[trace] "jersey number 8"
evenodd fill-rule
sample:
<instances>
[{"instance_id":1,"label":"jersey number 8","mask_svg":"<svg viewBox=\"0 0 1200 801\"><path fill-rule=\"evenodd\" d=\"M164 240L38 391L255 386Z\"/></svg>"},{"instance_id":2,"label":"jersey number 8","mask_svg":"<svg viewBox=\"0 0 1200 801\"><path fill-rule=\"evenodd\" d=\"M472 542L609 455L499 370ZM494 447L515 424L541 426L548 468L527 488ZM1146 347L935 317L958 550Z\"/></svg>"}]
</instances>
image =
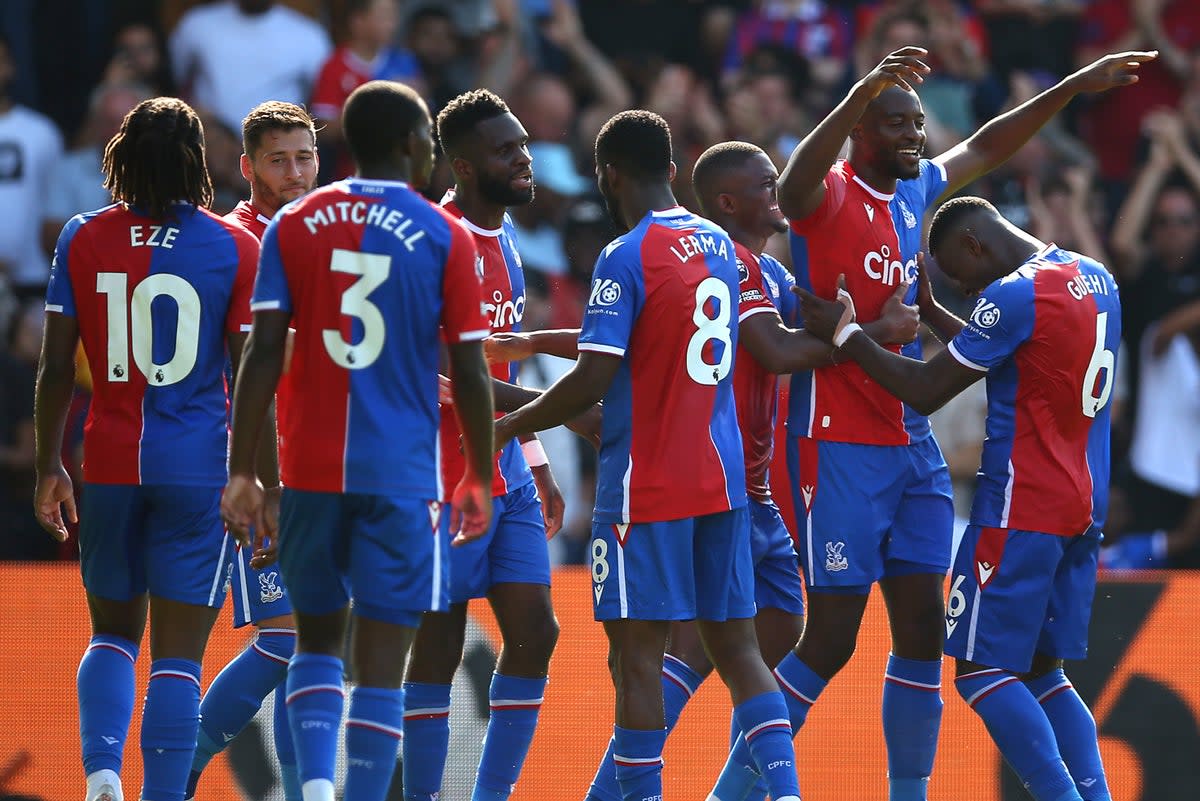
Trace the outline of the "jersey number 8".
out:
<instances>
[{"instance_id":1,"label":"jersey number 8","mask_svg":"<svg viewBox=\"0 0 1200 801\"><path fill-rule=\"evenodd\" d=\"M96 291L106 296L107 318L107 381L117 383L129 382L128 365L131 339L133 361L151 386L168 386L183 380L195 367L197 359L201 310L200 299L195 289L182 277L166 273L153 274L136 284L127 306L128 274L115 272L97 273ZM178 306L172 359L163 364L153 362L153 333L152 304L160 296L170 297Z\"/></svg>"},{"instance_id":2,"label":"jersey number 8","mask_svg":"<svg viewBox=\"0 0 1200 801\"><path fill-rule=\"evenodd\" d=\"M701 385L715 385L729 374L733 360L733 350L729 325L731 317L731 300L728 286L718 278L710 276L699 283L695 291L695 306L693 321L697 329L688 341L686 357L686 369L692 380ZM710 341L717 341L721 346L718 364L709 364L703 357L704 346ZM709 300L715 300L717 304L716 318L709 317L705 307Z\"/></svg>"}]
</instances>

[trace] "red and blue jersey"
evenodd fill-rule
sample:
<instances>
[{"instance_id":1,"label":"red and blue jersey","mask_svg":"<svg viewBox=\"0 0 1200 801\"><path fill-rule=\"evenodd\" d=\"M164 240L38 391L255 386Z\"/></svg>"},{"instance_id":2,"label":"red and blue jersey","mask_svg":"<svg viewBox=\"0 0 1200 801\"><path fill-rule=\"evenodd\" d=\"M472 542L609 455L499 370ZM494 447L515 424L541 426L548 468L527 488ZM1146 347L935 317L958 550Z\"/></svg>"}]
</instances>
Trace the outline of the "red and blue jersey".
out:
<instances>
[{"instance_id":1,"label":"red and blue jersey","mask_svg":"<svg viewBox=\"0 0 1200 801\"><path fill-rule=\"evenodd\" d=\"M227 478L228 414L224 368L228 354L227 334L248 330L257 245L251 234L204 209L177 203L165 219L153 219L119 203L71 218L58 238L45 310L75 317L93 380L93 397L85 427L84 481L100 484L222 486Z\"/></svg>"},{"instance_id":2,"label":"red and blue jersey","mask_svg":"<svg viewBox=\"0 0 1200 801\"><path fill-rule=\"evenodd\" d=\"M481 301L472 235L455 219L401 182L354 178L319 189L283 208L267 226L252 309L289 311L296 334L289 377L293 392L281 428L281 478L288 487L310 491L376 494L429 500L441 498L438 408L439 328L450 343L484 339L488 332Z\"/></svg>"},{"instance_id":3,"label":"red and blue jersey","mask_svg":"<svg viewBox=\"0 0 1200 801\"><path fill-rule=\"evenodd\" d=\"M734 377L734 391L737 414L743 446L747 493L750 498L765 503L772 499L768 475L773 458L779 377L761 365L741 344L735 358ZM790 273L774 258L766 254L756 255L740 243L735 242L739 278L738 323L760 313L778 313L781 317L792 318L798 300L789 288L795 283Z\"/></svg>"},{"instance_id":4,"label":"red and blue jersey","mask_svg":"<svg viewBox=\"0 0 1200 801\"><path fill-rule=\"evenodd\" d=\"M920 250L923 212L943 193L947 183L944 170L938 163L922 159L918 178L898 181L893 194L876 191L856 175L848 161L837 161L824 178L825 194L822 203L807 219L790 221L794 273L818 296L834 299L838 275L844 275L861 323L878 320L883 306L898 284L917 277L916 253ZM849 361L795 374L791 387L788 424L790 434L821 440L879 445L904 445L920 441L931 434L927 418L908 407L871 379L856 363ZM903 346L888 346L890 350L921 360L920 341ZM917 291L915 283L905 301L913 303Z\"/></svg>"},{"instance_id":5,"label":"red and blue jersey","mask_svg":"<svg viewBox=\"0 0 1200 801\"><path fill-rule=\"evenodd\" d=\"M461 211L449 196L443 200L442 207L461 222L473 235L476 248L476 272L481 275L483 304L491 333L520 331L526 301L523 271L516 245L515 228L506 214L501 229L486 229L475 225L464 218ZM517 440L513 438L497 452L493 468L493 497L499 497L532 482L532 474ZM459 445L461 432L452 407L443 407L441 418L441 442L443 458L443 488L448 497L461 479L466 467ZM519 364L515 363L492 363L489 368L493 377L509 383L516 383Z\"/></svg>"},{"instance_id":6,"label":"red and blue jersey","mask_svg":"<svg viewBox=\"0 0 1200 801\"><path fill-rule=\"evenodd\" d=\"M1109 468L1110 401L1121 329L1121 312L1117 284L1103 266L1088 258L1050 245L1009 275L991 284L980 296L966 327L948 346L951 354L966 366L987 372L988 413L981 468L971 516L974 525L1073 536L1104 524L1108 500Z\"/></svg>"},{"instance_id":7,"label":"red and blue jersey","mask_svg":"<svg viewBox=\"0 0 1200 801\"><path fill-rule=\"evenodd\" d=\"M720 227L679 207L649 213L634 229L610 243L598 258L578 344L579 350L612 355L622 360L605 398L594 522L599 523L635 523L662 522L728 511L746 504L742 447L736 419L732 371L737 342L738 271L733 243Z\"/></svg>"},{"instance_id":8,"label":"red and blue jersey","mask_svg":"<svg viewBox=\"0 0 1200 801\"><path fill-rule=\"evenodd\" d=\"M264 215L248 201L244 200L238 203L232 211L225 215L225 219L245 229L261 242L267 226L270 222L270 218Z\"/></svg>"}]
</instances>

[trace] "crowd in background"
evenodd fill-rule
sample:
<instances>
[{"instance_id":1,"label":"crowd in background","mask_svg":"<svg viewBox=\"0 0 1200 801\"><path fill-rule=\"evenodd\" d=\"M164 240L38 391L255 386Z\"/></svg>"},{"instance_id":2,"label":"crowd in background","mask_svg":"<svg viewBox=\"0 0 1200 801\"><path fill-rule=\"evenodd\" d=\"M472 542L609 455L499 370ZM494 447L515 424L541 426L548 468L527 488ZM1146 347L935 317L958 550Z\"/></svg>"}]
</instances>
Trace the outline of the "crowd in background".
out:
<instances>
[{"instance_id":1,"label":"crowd in background","mask_svg":"<svg viewBox=\"0 0 1200 801\"><path fill-rule=\"evenodd\" d=\"M270 98L305 104L319 120L322 182L346 176L352 168L341 142L338 112L348 93L371 76L400 80L420 89L434 114L457 93L482 85L505 97L530 134L537 190L533 204L512 210L527 279L524 328L576 327L580 321L595 257L614 232L595 189L591 147L600 125L617 110L643 106L666 117L674 136L679 200L695 209L688 179L695 158L712 143L735 138L759 144L782 166L793 148L857 80L889 52L911 43L928 48L933 74L919 89L927 115L927 156L944 152L990 119L1108 51L1156 48L1160 59L1142 68L1137 86L1075 103L1001 168L969 187L1034 236L1103 260L1118 279L1124 304L1124 339L1114 420L1114 484L1107 560L1112 566L1157 564L1200 568L1200 25L1196 0L391 0L74 0L70 15L53 3L7 0L0 7L0 354L0 559L75 558L74 544L57 545L33 520L33 388L41 334L41 303L57 233L72 215L110 202L100 176L101 151L127 111L147 96L178 94L203 113L217 213L225 213L249 193L239 168L241 118L254 104ZM589 530L594 458L589 446L560 430L542 437L568 502L568 521L554 548L560 561L582 561ZM966 517L981 444L985 404L982 381L932 418L955 481L958 513ZM67 461L77 472L89 386L84 370L70 420ZM545 387L566 369L560 360L538 357L522 366L522 382ZM450 182L443 163L428 194L436 201ZM790 265L786 236L776 236L767 249Z\"/></svg>"}]
</instances>

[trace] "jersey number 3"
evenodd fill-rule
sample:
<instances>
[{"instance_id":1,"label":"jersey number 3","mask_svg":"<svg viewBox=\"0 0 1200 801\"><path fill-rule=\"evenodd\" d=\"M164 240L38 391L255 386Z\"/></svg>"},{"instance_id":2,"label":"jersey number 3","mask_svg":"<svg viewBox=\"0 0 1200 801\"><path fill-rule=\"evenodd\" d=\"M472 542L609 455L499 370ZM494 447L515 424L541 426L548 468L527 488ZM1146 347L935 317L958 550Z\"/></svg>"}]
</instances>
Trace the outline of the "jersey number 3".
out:
<instances>
[{"instance_id":1,"label":"jersey number 3","mask_svg":"<svg viewBox=\"0 0 1200 801\"><path fill-rule=\"evenodd\" d=\"M131 340L133 361L151 386L168 386L183 380L196 365L198 349L201 308L200 299L195 289L182 277L166 273L153 274L139 282L128 297L128 274L115 272L97 273L96 291L106 296L107 316L107 381L112 382L129 382L128 364ZM170 360L162 365L153 361L153 334L152 303L161 296L172 298L177 307L173 354Z\"/></svg>"},{"instance_id":2,"label":"jersey number 3","mask_svg":"<svg viewBox=\"0 0 1200 801\"><path fill-rule=\"evenodd\" d=\"M340 330L326 328L322 332L323 343L333 362L346 369L363 369L374 363L382 352L386 332L384 318L379 308L367 297L386 280L390 272L391 260L389 256L335 248L331 254L330 270L361 276L342 293L340 309L341 314L359 319L364 334L357 344L348 343Z\"/></svg>"},{"instance_id":3,"label":"jersey number 3","mask_svg":"<svg viewBox=\"0 0 1200 801\"><path fill-rule=\"evenodd\" d=\"M731 319L731 300L728 286L717 277L709 276L700 282L695 291L695 306L693 321L697 329L688 341L686 356L686 367L689 377L698 384L712 386L728 375L732 367L733 351L729 324ZM708 363L704 357L704 347L710 340L720 344L719 361L715 364ZM705 307L710 300L717 301L716 317L709 317Z\"/></svg>"},{"instance_id":4,"label":"jersey number 3","mask_svg":"<svg viewBox=\"0 0 1200 801\"><path fill-rule=\"evenodd\" d=\"M1096 337L1094 349L1083 380L1082 391L1082 413L1089 418L1095 418L1099 411L1104 408L1110 398L1115 370L1115 354L1106 348L1106 340L1108 312L1102 312L1096 316ZM1105 374L1102 380L1100 374L1102 369ZM1103 383L1097 387L1101 379Z\"/></svg>"}]
</instances>

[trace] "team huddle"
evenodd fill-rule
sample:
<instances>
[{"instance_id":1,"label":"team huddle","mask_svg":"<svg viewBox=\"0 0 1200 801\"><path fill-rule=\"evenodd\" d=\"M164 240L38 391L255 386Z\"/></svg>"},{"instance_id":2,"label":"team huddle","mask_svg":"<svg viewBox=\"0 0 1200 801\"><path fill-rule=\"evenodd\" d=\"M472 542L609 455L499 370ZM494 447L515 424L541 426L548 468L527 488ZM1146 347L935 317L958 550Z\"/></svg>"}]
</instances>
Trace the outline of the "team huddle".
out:
<instances>
[{"instance_id":1,"label":"team huddle","mask_svg":"<svg viewBox=\"0 0 1200 801\"><path fill-rule=\"evenodd\" d=\"M594 801L661 800L663 744L690 697L715 667L733 699L732 745L709 799L800 801L795 737L824 688L850 659L872 584L880 584L894 636L882 693L889 801L925 801L940 730L942 652L957 659L955 685L1036 801L1111 801L1090 712L1063 673L1063 659L1083 659L1108 491L1109 404L1121 331L1118 287L1102 264L1031 237L978 197L944 198L1005 161L1076 95L1129 84L1154 52L1109 55L986 125L943 156L924 158L924 113L915 89L929 71L920 48L902 48L864 77L797 147L781 174L759 147L731 141L708 148L690 175L703 217L677 204L670 128L659 115L637 109L612 116L595 139L596 182L620 234L600 253L580 330L521 332L524 277L509 209L532 201L536 176L524 127L498 96L481 89L454 98L434 121L419 95L400 83L373 80L350 95L341 117L356 176L316 190L316 126L302 107L270 101L244 119L242 169L252 196L224 219L213 214L201 123L185 102L156 97L130 111L102 162L116 204L73 217L60 235L53 265L36 399L38 520L60 540L76 515L72 485L59 455L80 341L95 380L88 422L79 545L94 635L79 666L78 691L87 801L124 801L119 772L134 703L134 668L149 611L151 668L142 721L143 801L203 798L203 770L275 692L275 742L287 801L384 801L401 750L405 799L437 799L448 755L451 682L462 657L469 601L487 598L504 639L489 691L490 714L472 801L509 798L533 739L557 635L547 541L561 526L564 505L536 433L563 424L600 448L590 559L594 613L605 629L616 699L614 732L587 794ZM950 474L925 417L981 378L987 378L987 434L969 528L953 555ZM202 691L200 661L229 587L237 626L255 625L254 641ZM540 351L576 360L570 371L546 390L518 385L518 360ZM976 305L962 321L933 298L924 252ZM780 375L790 375L785 476L772 475ZM421 196L434 168L435 134L455 184L439 205ZM763 251L771 235L789 234L791 271ZM947 346L926 362L916 335L922 322ZM795 505L796 544L774 499L786 495ZM345 785L335 796L335 760L344 729Z\"/></svg>"}]
</instances>

